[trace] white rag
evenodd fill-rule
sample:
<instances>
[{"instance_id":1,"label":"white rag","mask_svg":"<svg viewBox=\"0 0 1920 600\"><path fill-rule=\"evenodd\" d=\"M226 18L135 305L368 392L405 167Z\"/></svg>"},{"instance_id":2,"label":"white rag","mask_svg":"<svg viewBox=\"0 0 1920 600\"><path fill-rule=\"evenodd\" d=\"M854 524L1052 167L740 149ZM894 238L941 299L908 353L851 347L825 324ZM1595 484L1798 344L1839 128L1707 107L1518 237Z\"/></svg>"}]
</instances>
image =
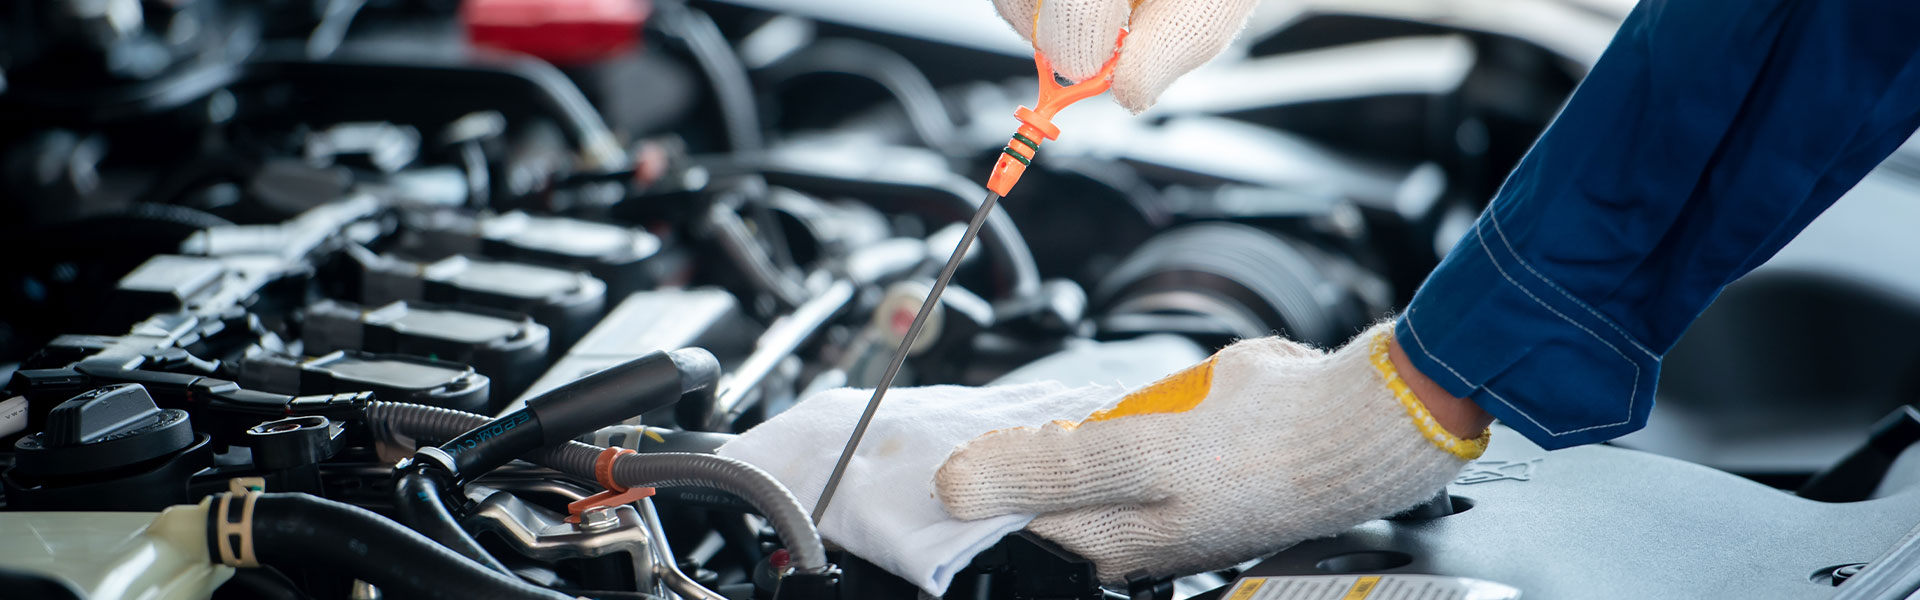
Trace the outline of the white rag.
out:
<instances>
[{"instance_id":1,"label":"white rag","mask_svg":"<svg viewBox=\"0 0 1920 600\"><path fill-rule=\"evenodd\" d=\"M965 521L950 516L934 494L933 476L956 447L988 431L1014 426L1035 425L1058 419L1079 421L1125 394L1123 388L1100 386L1073 388L1052 381L985 388L942 386L891 390L877 412L819 527L824 538L935 595L943 594L957 572L1007 534L1023 529L1036 515L1020 514ZM748 462L776 476L811 512L872 391L842 388L818 393L717 449L719 454ZM1024 400L1055 394L1057 399L1039 404Z\"/></svg>"}]
</instances>

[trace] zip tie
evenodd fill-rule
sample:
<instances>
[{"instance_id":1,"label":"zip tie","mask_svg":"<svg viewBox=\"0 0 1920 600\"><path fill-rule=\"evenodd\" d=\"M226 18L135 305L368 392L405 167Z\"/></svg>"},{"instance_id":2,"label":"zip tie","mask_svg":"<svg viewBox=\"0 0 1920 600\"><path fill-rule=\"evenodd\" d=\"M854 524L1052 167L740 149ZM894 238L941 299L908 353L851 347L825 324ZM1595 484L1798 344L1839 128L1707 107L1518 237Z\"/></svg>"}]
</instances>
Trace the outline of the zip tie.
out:
<instances>
[{"instance_id":1,"label":"zip tie","mask_svg":"<svg viewBox=\"0 0 1920 600\"><path fill-rule=\"evenodd\" d=\"M606 490L580 500L569 503L567 507L569 514L564 520L569 523L579 523L581 514L590 509L605 506L610 507L629 504L651 496L656 492L654 487L627 487L614 480L612 468L618 455L635 454L634 450L618 447L607 447L596 457L593 471L595 479Z\"/></svg>"}]
</instances>

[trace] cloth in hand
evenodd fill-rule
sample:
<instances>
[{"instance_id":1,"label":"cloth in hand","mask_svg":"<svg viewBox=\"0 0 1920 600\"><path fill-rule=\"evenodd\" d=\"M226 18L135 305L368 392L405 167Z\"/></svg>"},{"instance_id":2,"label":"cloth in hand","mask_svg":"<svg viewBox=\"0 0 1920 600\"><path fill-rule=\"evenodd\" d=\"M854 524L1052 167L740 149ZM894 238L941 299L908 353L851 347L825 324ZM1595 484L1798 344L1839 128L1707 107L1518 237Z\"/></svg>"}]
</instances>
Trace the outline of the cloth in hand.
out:
<instances>
[{"instance_id":1,"label":"cloth in hand","mask_svg":"<svg viewBox=\"0 0 1920 600\"><path fill-rule=\"evenodd\" d=\"M1080 420L1124 395L1123 388L1098 386L1072 388L1053 382L987 387L938 386L889 390L819 526L824 538L936 595L944 593L955 573L1002 537L1025 527L1035 514L1006 514L974 520L961 520L951 516L934 495L933 476L957 446L990 431L1024 424ZM818 393L721 447L718 454L749 462L778 478L811 512L872 391L844 388Z\"/></svg>"}]
</instances>

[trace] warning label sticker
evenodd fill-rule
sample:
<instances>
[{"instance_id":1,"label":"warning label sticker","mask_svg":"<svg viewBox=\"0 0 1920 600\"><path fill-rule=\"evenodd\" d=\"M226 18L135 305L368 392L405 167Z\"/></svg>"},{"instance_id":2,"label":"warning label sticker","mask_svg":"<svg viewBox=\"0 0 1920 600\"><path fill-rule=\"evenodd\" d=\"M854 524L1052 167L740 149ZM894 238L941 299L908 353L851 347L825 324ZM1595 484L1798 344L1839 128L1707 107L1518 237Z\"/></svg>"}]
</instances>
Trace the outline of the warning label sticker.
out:
<instances>
[{"instance_id":1,"label":"warning label sticker","mask_svg":"<svg viewBox=\"0 0 1920 600\"><path fill-rule=\"evenodd\" d=\"M1433 575L1328 575L1322 576L1255 577L1241 579L1226 596L1224 600L1512 600L1520 597L1519 590L1510 586L1481 580Z\"/></svg>"}]
</instances>

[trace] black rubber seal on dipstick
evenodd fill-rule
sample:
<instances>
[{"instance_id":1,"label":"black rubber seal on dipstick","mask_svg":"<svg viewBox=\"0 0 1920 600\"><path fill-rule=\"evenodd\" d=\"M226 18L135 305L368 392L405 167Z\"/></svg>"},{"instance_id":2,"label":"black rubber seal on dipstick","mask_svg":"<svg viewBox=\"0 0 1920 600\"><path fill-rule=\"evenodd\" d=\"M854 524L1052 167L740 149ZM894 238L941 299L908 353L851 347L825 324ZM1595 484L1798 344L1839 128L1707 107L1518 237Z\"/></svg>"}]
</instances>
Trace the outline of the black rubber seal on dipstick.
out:
<instances>
[{"instance_id":1,"label":"black rubber seal on dipstick","mask_svg":"<svg viewBox=\"0 0 1920 600\"><path fill-rule=\"evenodd\" d=\"M1016 159L1024 165L1030 166L1030 159L1019 154L1009 146L1007 147L1003 147L1003 153Z\"/></svg>"}]
</instances>

